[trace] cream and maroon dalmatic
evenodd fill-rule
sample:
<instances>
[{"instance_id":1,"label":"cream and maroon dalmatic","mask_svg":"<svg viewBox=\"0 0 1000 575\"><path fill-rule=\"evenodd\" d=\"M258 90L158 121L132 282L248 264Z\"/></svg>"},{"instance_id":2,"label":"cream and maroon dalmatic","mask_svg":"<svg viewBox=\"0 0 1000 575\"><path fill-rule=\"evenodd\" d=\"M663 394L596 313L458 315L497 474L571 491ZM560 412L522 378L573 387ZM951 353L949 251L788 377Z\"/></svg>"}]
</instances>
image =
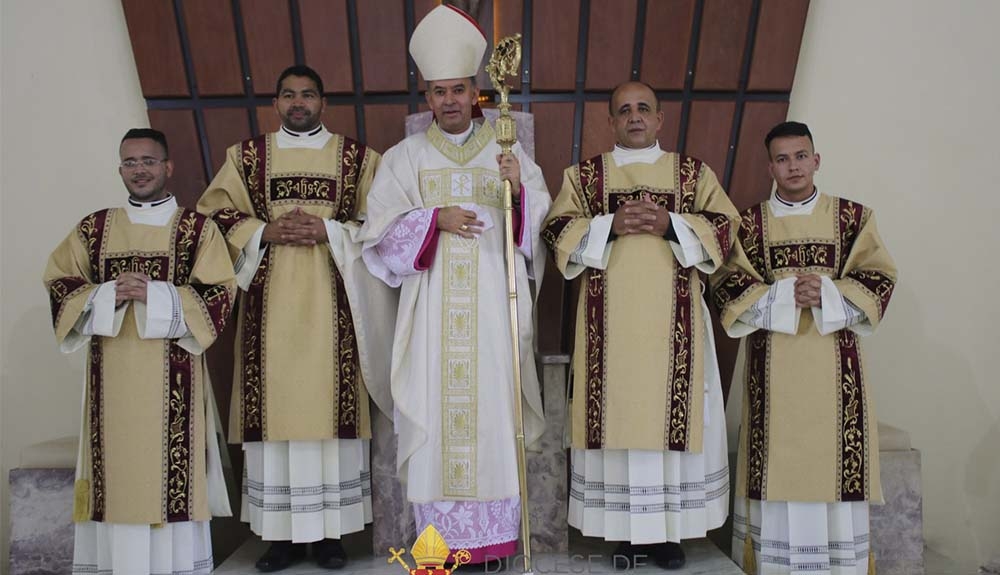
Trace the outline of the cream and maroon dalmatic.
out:
<instances>
[{"instance_id":1,"label":"cream and maroon dalmatic","mask_svg":"<svg viewBox=\"0 0 1000 575\"><path fill-rule=\"evenodd\" d=\"M588 267L582 272L573 365L572 444L575 449L635 449L701 453L703 434L704 368L706 320L701 302L703 282L696 268L680 266L666 240L646 234L619 236L605 268ZM612 154L607 152L565 170L562 189L548 217L542 236L554 252L557 265L564 274L595 217L614 213L627 201L647 197L672 213L679 214L696 234L714 267L723 264L733 243L738 215L715 177L699 159L665 152L654 162L617 166Z\"/></svg>"},{"instance_id":2,"label":"cream and maroon dalmatic","mask_svg":"<svg viewBox=\"0 0 1000 575\"><path fill-rule=\"evenodd\" d=\"M90 337L80 466L75 517L109 523L153 524L210 520L206 486L206 424L203 357L189 352L174 339L141 339L137 329L135 305L127 304L117 337ZM63 344L71 336L93 293L101 283L113 281L124 272L142 272L154 280L173 283L180 300L184 321L200 350L208 347L220 333L230 313L235 286L231 263L221 234L209 218L185 209L177 209L166 227L132 223L124 209L106 209L87 216L53 253L45 273L57 339Z\"/></svg>"},{"instance_id":3,"label":"cream and maroon dalmatic","mask_svg":"<svg viewBox=\"0 0 1000 575\"><path fill-rule=\"evenodd\" d=\"M821 336L811 313L802 313L794 335L760 329L748 335L744 408L737 474L737 495L754 500L831 502L880 501L877 425L871 395L865 379L860 342L855 329L842 329ZM716 281L714 300L722 311L722 324L728 331L777 281L809 273L831 278L843 299L865 315L867 327L875 329L883 317L895 285L896 269L878 234L871 209L850 200L820 194L810 214L775 217L768 201L744 212L739 233L741 247Z\"/></svg>"},{"instance_id":4,"label":"cream and maroon dalmatic","mask_svg":"<svg viewBox=\"0 0 1000 575\"><path fill-rule=\"evenodd\" d=\"M370 438L367 394L363 380L358 335L345 281L326 243L309 246L268 245L239 306L230 430L230 440L236 442ZM210 214L224 234L236 262L250 239L267 223L297 208L320 218L345 223L356 219L364 209L365 194L381 157L360 143L334 133L321 148L279 148L275 134L266 134L232 146L228 151L227 161L199 202L198 211Z\"/></svg>"}]
</instances>

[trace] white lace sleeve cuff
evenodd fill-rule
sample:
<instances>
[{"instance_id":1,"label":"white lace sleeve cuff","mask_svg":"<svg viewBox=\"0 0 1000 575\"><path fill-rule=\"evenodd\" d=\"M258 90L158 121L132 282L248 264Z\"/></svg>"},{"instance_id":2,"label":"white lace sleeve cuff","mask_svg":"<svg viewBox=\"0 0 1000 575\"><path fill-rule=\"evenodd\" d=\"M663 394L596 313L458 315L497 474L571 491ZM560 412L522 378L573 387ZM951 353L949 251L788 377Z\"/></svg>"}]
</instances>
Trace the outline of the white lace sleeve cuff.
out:
<instances>
[{"instance_id":1,"label":"white lace sleeve cuff","mask_svg":"<svg viewBox=\"0 0 1000 575\"><path fill-rule=\"evenodd\" d=\"M188 330L184 321L183 312L180 296L175 286L169 282L159 281L150 281L147 286L146 304L135 302L135 314L137 330L141 339L176 339L186 334Z\"/></svg>"},{"instance_id":2,"label":"white lace sleeve cuff","mask_svg":"<svg viewBox=\"0 0 1000 575\"><path fill-rule=\"evenodd\" d=\"M261 245L263 232L265 226L260 226L258 230L252 235L243 248L234 266L238 286L245 291L248 289L259 266L266 252L267 246Z\"/></svg>"},{"instance_id":3,"label":"white lace sleeve cuff","mask_svg":"<svg viewBox=\"0 0 1000 575\"><path fill-rule=\"evenodd\" d=\"M569 257L565 273L566 279L573 279L581 274L585 268L606 269L610 256L612 244L609 240L614 214L609 214L593 217L589 225L588 233L583 236L579 243Z\"/></svg>"},{"instance_id":4,"label":"white lace sleeve cuff","mask_svg":"<svg viewBox=\"0 0 1000 575\"><path fill-rule=\"evenodd\" d=\"M390 225L383 236L375 242L366 242L362 254L363 260L372 275L380 279L391 287L400 287L403 277L425 271L429 267L421 265L420 259L426 250L432 255L436 247L435 233L436 229L436 209L417 208L399 218Z\"/></svg>"},{"instance_id":5,"label":"white lace sleeve cuff","mask_svg":"<svg viewBox=\"0 0 1000 575\"><path fill-rule=\"evenodd\" d=\"M92 335L102 335L95 332L98 327L108 333L118 333L115 328L116 312L114 303L116 294L115 282L111 281L100 285L90 293L83 309L72 328L60 344L60 351L64 353L71 353L79 349L89 341ZM100 302L101 306L100 311L95 311L95 301ZM124 308L119 316L124 317Z\"/></svg>"},{"instance_id":6,"label":"white lace sleeve cuff","mask_svg":"<svg viewBox=\"0 0 1000 575\"><path fill-rule=\"evenodd\" d=\"M841 293L831 278L824 276L821 279L821 307L815 307L811 309L818 332L822 335L827 335L842 329L851 329L860 335L870 335L873 330L870 322L865 313L848 301Z\"/></svg>"},{"instance_id":7,"label":"white lace sleeve cuff","mask_svg":"<svg viewBox=\"0 0 1000 575\"><path fill-rule=\"evenodd\" d=\"M797 331L801 310L795 303L794 292L795 278L791 277L777 281L748 309L740 315L736 322L727 332L732 337L742 337L760 329L774 332L794 335Z\"/></svg>"},{"instance_id":8,"label":"white lace sleeve cuff","mask_svg":"<svg viewBox=\"0 0 1000 575\"><path fill-rule=\"evenodd\" d=\"M671 224L678 239L677 243L672 240L668 242L674 254L681 266L687 268L692 266L705 273L714 273L716 268L712 264L711 259L694 230L679 214L669 213Z\"/></svg>"},{"instance_id":9,"label":"white lace sleeve cuff","mask_svg":"<svg viewBox=\"0 0 1000 575\"><path fill-rule=\"evenodd\" d=\"M114 280L101 284L95 291L90 302L90 317L83 331L83 335L95 335L107 337L116 337L122 325L127 304L116 307L116 288Z\"/></svg>"},{"instance_id":10,"label":"white lace sleeve cuff","mask_svg":"<svg viewBox=\"0 0 1000 575\"><path fill-rule=\"evenodd\" d=\"M324 222L328 243L328 247L332 257L336 262L337 258L337 249L343 242L344 237L342 233L343 228L343 224L333 219L325 219Z\"/></svg>"}]
</instances>

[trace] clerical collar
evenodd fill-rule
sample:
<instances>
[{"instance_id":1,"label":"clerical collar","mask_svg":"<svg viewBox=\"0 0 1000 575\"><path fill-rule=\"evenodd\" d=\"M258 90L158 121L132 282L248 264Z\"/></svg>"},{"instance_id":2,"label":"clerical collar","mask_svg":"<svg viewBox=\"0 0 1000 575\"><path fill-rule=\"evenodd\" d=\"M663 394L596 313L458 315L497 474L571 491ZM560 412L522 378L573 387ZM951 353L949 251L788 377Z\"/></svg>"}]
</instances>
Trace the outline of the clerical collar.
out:
<instances>
[{"instance_id":1,"label":"clerical collar","mask_svg":"<svg viewBox=\"0 0 1000 575\"><path fill-rule=\"evenodd\" d=\"M441 130L441 133L452 143L461 147L470 138L474 130L475 122L470 122L469 127L461 133L457 134L452 134Z\"/></svg>"},{"instance_id":2,"label":"clerical collar","mask_svg":"<svg viewBox=\"0 0 1000 575\"><path fill-rule=\"evenodd\" d=\"M147 210L151 208L157 207L172 201L176 204L176 200L172 195L168 194L165 198L151 202L141 202L137 201L130 196L127 200L130 205L135 208L141 210Z\"/></svg>"},{"instance_id":3,"label":"clerical collar","mask_svg":"<svg viewBox=\"0 0 1000 575\"><path fill-rule=\"evenodd\" d=\"M153 202L139 202L130 197L125 206L125 210L131 222L137 224L155 225L158 226L166 225L178 207L176 198L171 195L164 199Z\"/></svg>"},{"instance_id":4,"label":"clerical collar","mask_svg":"<svg viewBox=\"0 0 1000 575\"><path fill-rule=\"evenodd\" d=\"M617 144L612 152L612 156L615 162L616 166L621 166L636 163L645 163L652 164L659 160L665 153L660 147L657 140L654 144L646 148L638 149L632 149L623 147Z\"/></svg>"},{"instance_id":5,"label":"clerical collar","mask_svg":"<svg viewBox=\"0 0 1000 575\"><path fill-rule=\"evenodd\" d=\"M799 202L791 202L780 197L776 190L772 195L769 201L772 213L777 217L781 217L791 215L808 215L812 213L816 205L819 195L818 190L814 186L813 194L808 198Z\"/></svg>"},{"instance_id":6,"label":"clerical collar","mask_svg":"<svg viewBox=\"0 0 1000 575\"><path fill-rule=\"evenodd\" d=\"M324 130L324 126L321 124L312 130L307 132L298 132L287 129L283 124L280 129L289 135L295 137L305 137L314 136L318 134Z\"/></svg>"},{"instance_id":7,"label":"clerical collar","mask_svg":"<svg viewBox=\"0 0 1000 575\"><path fill-rule=\"evenodd\" d=\"M782 199L776 190L773 195L774 199L784 205L788 207L797 207L806 205L814 201L818 196L818 191L814 186L813 193L807 199L797 202L789 201L783 198Z\"/></svg>"},{"instance_id":8,"label":"clerical collar","mask_svg":"<svg viewBox=\"0 0 1000 575\"><path fill-rule=\"evenodd\" d=\"M321 124L316 128L307 132L297 132L287 129L284 125L275 133L277 146L280 148L302 148L319 149L324 147L333 135Z\"/></svg>"}]
</instances>

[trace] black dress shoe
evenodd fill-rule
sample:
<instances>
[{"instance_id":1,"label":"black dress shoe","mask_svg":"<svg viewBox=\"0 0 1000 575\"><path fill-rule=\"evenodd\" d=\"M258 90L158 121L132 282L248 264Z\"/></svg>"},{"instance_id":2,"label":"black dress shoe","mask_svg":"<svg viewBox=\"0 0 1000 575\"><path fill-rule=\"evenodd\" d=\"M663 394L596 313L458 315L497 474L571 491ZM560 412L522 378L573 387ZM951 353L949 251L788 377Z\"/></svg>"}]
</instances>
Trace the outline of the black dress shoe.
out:
<instances>
[{"instance_id":1,"label":"black dress shoe","mask_svg":"<svg viewBox=\"0 0 1000 575\"><path fill-rule=\"evenodd\" d=\"M324 539L313 543L313 556L318 566L327 569L334 570L343 568L347 562L347 555L339 539Z\"/></svg>"},{"instance_id":2,"label":"black dress shoe","mask_svg":"<svg viewBox=\"0 0 1000 575\"><path fill-rule=\"evenodd\" d=\"M266 573L280 571L290 566L301 559L305 556L305 544L294 544L290 541L276 541L271 544L269 548L257 561L255 566L258 571Z\"/></svg>"},{"instance_id":3,"label":"black dress shoe","mask_svg":"<svg viewBox=\"0 0 1000 575\"><path fill-rule=\"evenodd\" d=\"M638 555L640 561L646 563L642 560L648 555L638 546L632 545L631 542L623 541L618 543L611 558L612 567L617 571L635 568L636 558Z\"/></svg>"},{"instance_id":4,"label":"black dress shoe","mask_svg":"<svg viewBox=\"0 0 1000 575\"><path fill-rule=\"evenodd\" d=\"M655 545L652 551L652 557L656 565L663 569L670 570L674 570L682 568L686 562L686 558L684 552L679 543L668 542Z\"/></svg>"}]
</instances>

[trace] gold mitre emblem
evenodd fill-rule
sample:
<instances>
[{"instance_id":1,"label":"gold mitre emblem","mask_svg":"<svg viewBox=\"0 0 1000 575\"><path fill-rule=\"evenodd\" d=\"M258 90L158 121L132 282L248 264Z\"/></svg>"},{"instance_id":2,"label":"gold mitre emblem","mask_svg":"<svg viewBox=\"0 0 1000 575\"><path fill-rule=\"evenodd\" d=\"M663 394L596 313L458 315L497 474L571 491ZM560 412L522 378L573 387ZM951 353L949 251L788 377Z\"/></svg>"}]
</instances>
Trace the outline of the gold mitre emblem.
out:
<instances>
[{"instance_id":1,"label":"gold mitre emblem","mask_svg":"<svg viewBox=\"0 0 1000 575\"><path fill-rule=\"evenodd\" d=\"M419 536L411 549L411 555L418 567L412 570L402 557L405 549L399 549L389 548L390 556L387 563L399 562L410 575L449 575L461 565L469 563L471 559L471 553L467 550L459 550L454 553L454 567L448 570L443 567L451 552L444 539L432 524L428 525Z\"/></svg>"}]
</instances>

